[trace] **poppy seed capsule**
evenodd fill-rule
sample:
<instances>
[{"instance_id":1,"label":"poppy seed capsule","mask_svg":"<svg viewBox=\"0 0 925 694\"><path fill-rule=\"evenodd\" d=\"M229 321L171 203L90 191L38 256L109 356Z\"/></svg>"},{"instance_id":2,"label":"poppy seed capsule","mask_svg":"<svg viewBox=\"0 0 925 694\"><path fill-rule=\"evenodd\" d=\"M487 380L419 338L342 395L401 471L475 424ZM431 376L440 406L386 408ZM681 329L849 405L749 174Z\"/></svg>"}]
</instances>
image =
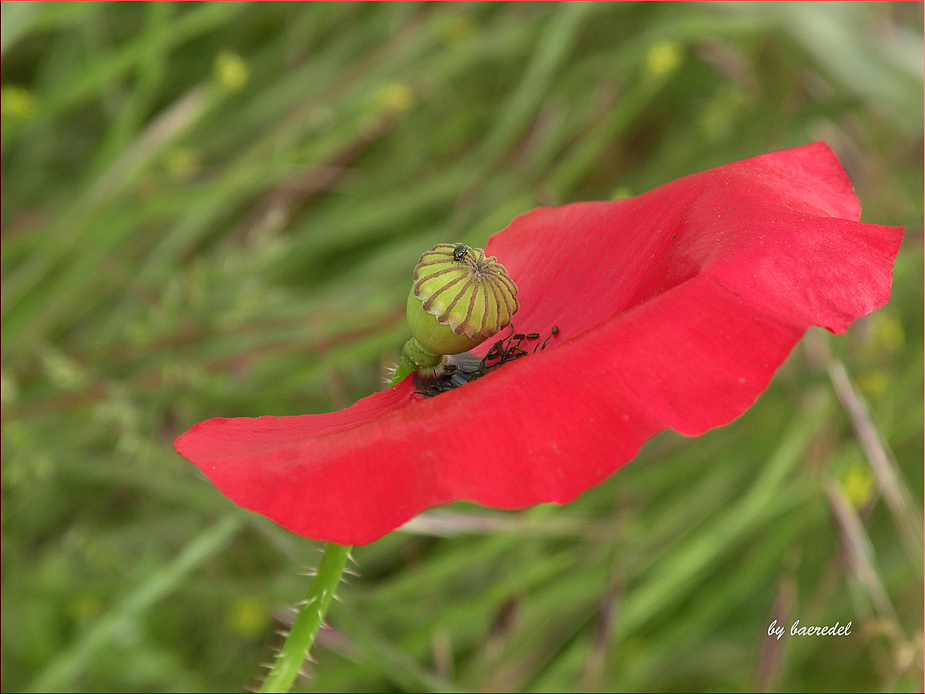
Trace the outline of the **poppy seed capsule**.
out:
<instances>
[{"instance_id":1,"label":"poppy seed capsule","mask_svg":"<svg viewBox=\"0 0 925 694\"><path fill-rule=\"evenodd\" d=\"M436 355L458 354L470 350L508 325L518 308L516 296L517 288L504 267L493 257L486 257L484 250L457 244L441 243L423 254L414 269L413 284L407 303L407 316L413 337L424 351Z\"/></svg>"}]
</instances>

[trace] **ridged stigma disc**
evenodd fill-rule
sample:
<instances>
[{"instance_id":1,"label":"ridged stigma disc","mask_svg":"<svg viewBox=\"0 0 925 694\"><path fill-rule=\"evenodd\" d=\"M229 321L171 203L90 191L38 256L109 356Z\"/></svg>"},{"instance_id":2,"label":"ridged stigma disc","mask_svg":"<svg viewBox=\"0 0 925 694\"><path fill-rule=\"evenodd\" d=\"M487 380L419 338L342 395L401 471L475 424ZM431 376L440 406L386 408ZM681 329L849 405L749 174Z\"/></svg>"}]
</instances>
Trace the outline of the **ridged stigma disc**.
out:
<instances>
[{"instance_id":1,"label":"ridged stigma disc","mask_svg":"<svg viewBox=\"0 0 925 694\"><path fill-rule=\"evenodd\" d=\"M517 288L504 267L493 257L486 257L483 250L460 244L441 243L423 254L414 270L412 291L408 301L409 320L413 333L427 349L441 349L435 353L452 354L470 349L507 326L518 308L516 296ZM411 315L417 305L432 318ZM437 324L432 332L428 325L434 319Z\"/></svg>"}]
</instances>

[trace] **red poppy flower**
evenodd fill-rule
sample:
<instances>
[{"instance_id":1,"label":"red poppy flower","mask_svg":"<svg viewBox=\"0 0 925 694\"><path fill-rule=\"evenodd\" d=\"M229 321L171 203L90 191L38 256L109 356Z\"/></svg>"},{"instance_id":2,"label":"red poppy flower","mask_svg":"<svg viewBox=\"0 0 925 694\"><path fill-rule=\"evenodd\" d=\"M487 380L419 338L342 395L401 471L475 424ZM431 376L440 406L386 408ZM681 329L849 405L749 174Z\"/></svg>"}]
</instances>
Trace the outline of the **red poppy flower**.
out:
<instances>
[{"instance_id":1,"label":"red poppy flower","mask_svg":"<svg viewBox=\"0 0 925 694\"><path fill-rule=\"evenodd\" d=\"M730 164L674 181L639 197L612 202L579 203L530 211L490 239L485 250L503 263L518 286L521 307L514 319L517 331L549 335L553 325L560 329L545 348L438 397L422 398L409 378L340 412L304 416L214 419L198 424L175 441L178 452L201 468L227 497L303 536L345 544L368 544L429 507L463 499L507 510L547 502L568 503L630 460L645 441L666 427L693 437L735 419L753 403L809 325L838 333L887 302L902 229L859 223L860 206L846 175L828 145L818 143Z\"/></svg>"}]
</instances>

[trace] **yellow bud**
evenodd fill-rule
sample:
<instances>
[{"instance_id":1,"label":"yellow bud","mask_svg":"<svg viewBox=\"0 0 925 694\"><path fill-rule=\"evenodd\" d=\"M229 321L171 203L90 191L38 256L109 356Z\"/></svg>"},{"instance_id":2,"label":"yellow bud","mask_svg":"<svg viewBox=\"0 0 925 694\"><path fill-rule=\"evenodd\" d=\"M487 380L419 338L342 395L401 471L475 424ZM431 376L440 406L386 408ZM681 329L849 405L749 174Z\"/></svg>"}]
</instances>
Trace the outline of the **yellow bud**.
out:
<instances>
[{"instance_id":1,"label":"yellow bud","mask_svg":"<svg viewBox=\"0 0 925 694\"><path fill-rule=\"evenodd\" d=\"M32 117L38 109L38 102L33 93L18 85L4 86L0 92L0 111L4 119L4 125L20 123Z\"/></svg>"},{"instance_id":2,"label":"yellow bud","mask_svg":"<svg viewBox=\"0 0 925 694\"><path fill-rule=\"evenodd\" d=\"M225 88L232 92L239 92L246 84L250 75L250 71L243 59L238 54L228 50L223 50L216 56L213 69L218 82Z\"/></svg>"},{"instance_id":3,"label":"yellow bud","mask_svg":"<svg viewBox=\"0 0 925 694\"><path fill-rule=\"evenodd\" d=\"M683 61L683 49L681 45L672 41L663 41L654 44L649 49L645 57L645 64L646 70L651 77L658 78L666 77L676 71Z\"/></svg>"}]
</instances>

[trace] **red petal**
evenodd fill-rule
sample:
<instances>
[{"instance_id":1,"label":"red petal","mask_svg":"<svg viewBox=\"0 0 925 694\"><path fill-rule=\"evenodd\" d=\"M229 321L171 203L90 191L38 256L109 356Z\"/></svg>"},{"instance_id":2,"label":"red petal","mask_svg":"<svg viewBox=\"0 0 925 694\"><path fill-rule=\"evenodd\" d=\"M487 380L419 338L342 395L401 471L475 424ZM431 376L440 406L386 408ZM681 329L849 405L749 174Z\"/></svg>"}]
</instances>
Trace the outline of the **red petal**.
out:
<instances>
[{"instance_id":1,"label":"red petal","mask_svg":"<svg viewBox=\"0 0 925 694\"><path fill-rule=\"evenodd\" d=\"M634 199L539 209L522 216L490 240L486 250L503 262L519 286L518 331L547 334L554 324L561 329L545 349L454 391L419 401L409 380L334 414L209 420L177 439L176 450L199 466L228 497L302 535L351 545L373 541L426 508L463 498L507 510L550 501L566 503L607 477L635 454L644 441L666 427L693 436L738 417L755 401L808 326L819 325L843 333L853 320L882 306L889 298L892 266L903 230L859 223L860 207L846 175L828 146L818 143L724 166L675 181Z\"/></svg>"}]
</instances>

